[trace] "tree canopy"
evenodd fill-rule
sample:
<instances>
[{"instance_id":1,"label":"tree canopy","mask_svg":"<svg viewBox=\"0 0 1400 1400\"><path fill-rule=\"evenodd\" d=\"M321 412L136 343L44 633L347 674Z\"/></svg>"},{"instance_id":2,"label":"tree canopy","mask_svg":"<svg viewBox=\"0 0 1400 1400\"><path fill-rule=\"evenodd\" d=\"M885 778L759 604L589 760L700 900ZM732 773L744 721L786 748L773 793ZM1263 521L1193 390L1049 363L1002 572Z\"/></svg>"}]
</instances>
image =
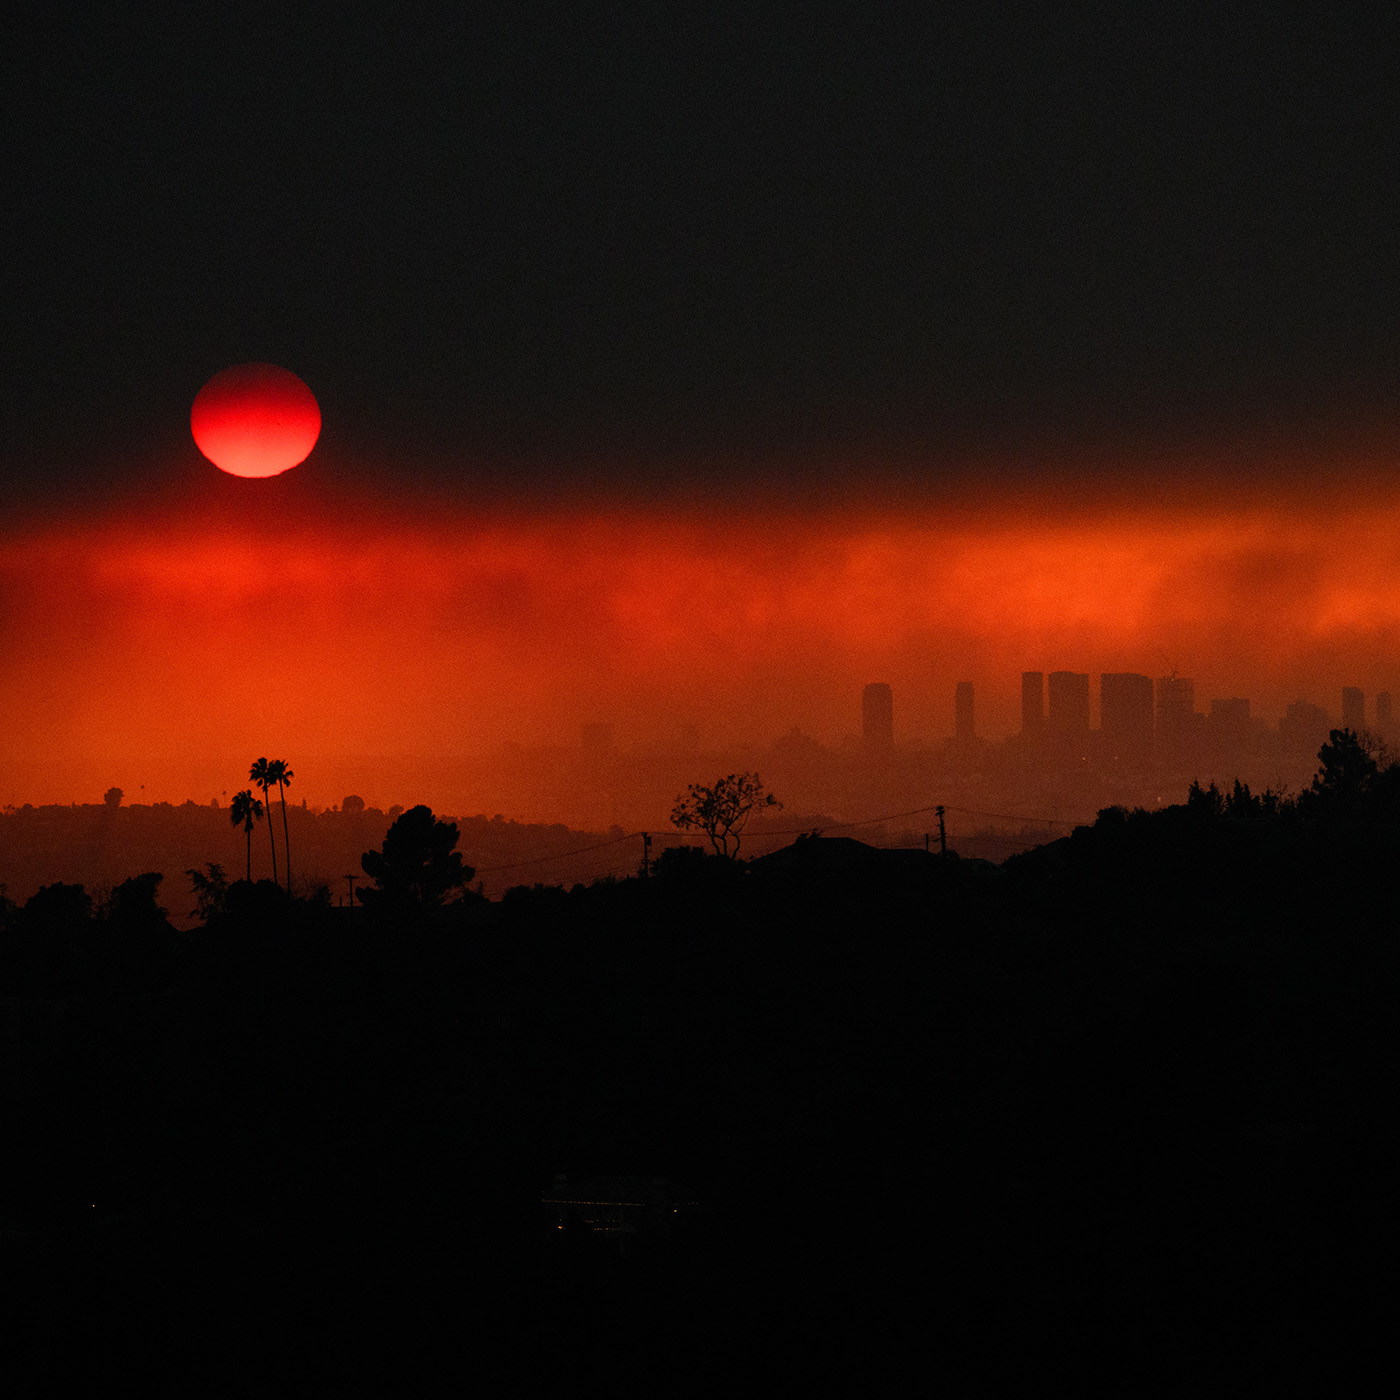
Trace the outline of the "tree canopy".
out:
<instances>
[{"instance_id":1,"label":"tree canopy","mask_svg":"<svg viewBox=\"0 0 1400 1400\"><path fill-rule=\"evenodd\" d=\"M427 805L418 805L400 814L389 828L380 851L365 851L360 864L375 886L357 891L358 897L369 908L400 906L436 907L442 905L454 891L461 893L475 873L456 849L460 833L455 823L438 820Z\"/></svg>"}]
</instances>

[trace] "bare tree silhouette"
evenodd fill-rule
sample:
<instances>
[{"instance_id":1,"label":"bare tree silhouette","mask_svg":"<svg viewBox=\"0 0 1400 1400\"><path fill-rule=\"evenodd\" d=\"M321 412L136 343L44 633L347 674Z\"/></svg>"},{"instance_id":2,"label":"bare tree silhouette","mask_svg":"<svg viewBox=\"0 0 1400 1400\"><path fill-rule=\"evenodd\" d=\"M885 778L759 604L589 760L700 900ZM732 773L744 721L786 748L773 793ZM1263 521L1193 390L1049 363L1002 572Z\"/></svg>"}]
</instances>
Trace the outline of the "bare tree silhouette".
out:
<instances>
[{"instance_id":1,"label":"bare tree silhouette","mask_svg":"<svg viewBox=\"0 0 1400 1400\"><path fill-rule=\"evenodd\" d=\"M270 809L269 789L274 779L272 775L269 760L265 757L260 757L253 764L250 771L250 780L263 788L263 804ZM273 876L274 883L278 882L275 847L275 841L269 819L269 837L272 854Z\"/></svg>"},{"instance_id":2,"label":"bare tree silhouette","mask_svg":"<svg viewBox=\"0 0 1400 1400\"><path fill-rule=\"evenodd\" d=\"M757 773L746 772L721 778L711 787L692 784L686 793L677 798L670 817L671 823L679 829L698 829L704 831L716 854L728 858L737 856L744 828L754 808L781 808L782 803L766 789Z\"/></svg>"},{"instance_id":3,"label":"bare tree silhouette","mask_svg":"<svg viewBox=\"0 0 1400 1400\"><path fill-rule=\"evenodd\" d=\"M232 800L230 821L235 827L242 823L246 838L246 865L245 878L251 882L251 833L255 819L262 819L264 812L264 803L253 796L251 789L246 789L235 794Z\"/></svg>"},{"instance_id":4,"label":"bare tree silhouette","mask_svg":"<svg viewBox=\"0 0 1400 1400\"><path fill-rule=\"evenodd\" d=\"M289 784L295 775L284 760L277 759L268 761L267 775L270 782L274 782L278 785L284 826L284 848L286 860L286 877L288 894L291 895L290 855L285 794L285 786Z\"/></svg>"}]
</instances>

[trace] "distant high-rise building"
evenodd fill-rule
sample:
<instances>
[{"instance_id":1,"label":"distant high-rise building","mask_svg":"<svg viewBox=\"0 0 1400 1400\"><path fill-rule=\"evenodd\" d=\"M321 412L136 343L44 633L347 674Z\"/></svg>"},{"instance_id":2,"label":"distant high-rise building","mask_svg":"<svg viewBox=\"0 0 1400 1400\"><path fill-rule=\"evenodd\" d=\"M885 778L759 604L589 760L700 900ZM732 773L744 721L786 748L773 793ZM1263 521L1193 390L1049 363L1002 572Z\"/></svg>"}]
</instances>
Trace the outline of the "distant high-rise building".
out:
<instances>
[{"instance_id":1,"label":"distant high-rise building","mask_svg":"<svg viewBox=\"0 0 1400 1400\"><path fill-rule=\"evenodd\" d=\"M890 750L893 745L893 704L891 688L886 682L868 683L864 688L862 702L862 729L864 742L867 748L875 750Z\"/></svg>"},{"instance_id":2,"label":"distant high-rise building","mask_svg":"<svg viewBox=\"0 0 1400 1400\"><path fill-rule=\"evenodd\" d=\"M1301 700L1288 705L1279 727L1281 737L1289 750L1299 754L1314 754L1326 738L1333 722L1328 712L1322 707Z\"/></svg>"},{"instance_id":3,"label":"distant high-rise building","mask_svg":"<svg viewBox=\"0 0 1400 1400\"><path fill-rule=\"evenodd\" d=\"M974 737L975 732L974 717L974 687L970 681L962 681L957 683L955 691L955 737L960 742L970 742Z\"/></svg>"},{"instance_id":4,"label":"distant high-rise building","mask_svg":"<svg viewBox=\"0 0 1400 1400\"><path fill-rule=\"evenodd\" d=\"M1154 697L1152 679L1148 676L1135 673L1102 673L1101 678L1101 732L1112 753L1123 756L1145 753L1150 746L1153 732Z\"/></svg>"},{"instance_id":5,"label":"distant high-rise building","mask_svg":"<svg viewBox=\"0 0 1400 1400\"><path fill-rule=\"evenodd\" d=\"M1156 683L1156 729L1158 740L1168 745L1178 744L1186 738L1194 723L1194 680L1172 676L1158 679Z\"/></svg>"},{"instance_id":6,"label":"distant high-rise building","mask_svg":"<svg viewBox=\"0 0 1400 1400\"><path fill-rule=\"evenodd\" d=\"M1393 719L1392 698L1390 691L1379 691L1376 697L1376 717L1378 727L1384 728L1390 725Z\"/></svg>"},{"instance_id":7,"label":"distant high-rise building","mask_svg":"<svg viewBox=\"0 0 1400 1400\"><path fill-rule=\"evenodd\" d=\"M1342 689L1342 725L1357 732L1365 727L1365 717L1364 694L1360 688L1347 686Z\"/></svg>"},{"instance_id":8,"label":"distant high-rise building","mask_svg":"<svg viewBox=\"0 0 1400 1400\"><path fill-rule=\"evenodd\" d=\"M1089 674L1061 671L1050 673L1048 680L1048 728L1053 737L1064 738L1087 736L1090 721Z\"/></svg>"},{"instance_id":9,"label":"distant high-rise building","mask_svg":"<svg viewBox=\"0 0 1400 1400\"><path fill-rule=\"evenodd\" d=\"M1027 671L1022 673L1022 736L1029 738L1037 738L1043 733L1044 719L1044 673L1039 671Z\"/></svg>"}]
</instances>

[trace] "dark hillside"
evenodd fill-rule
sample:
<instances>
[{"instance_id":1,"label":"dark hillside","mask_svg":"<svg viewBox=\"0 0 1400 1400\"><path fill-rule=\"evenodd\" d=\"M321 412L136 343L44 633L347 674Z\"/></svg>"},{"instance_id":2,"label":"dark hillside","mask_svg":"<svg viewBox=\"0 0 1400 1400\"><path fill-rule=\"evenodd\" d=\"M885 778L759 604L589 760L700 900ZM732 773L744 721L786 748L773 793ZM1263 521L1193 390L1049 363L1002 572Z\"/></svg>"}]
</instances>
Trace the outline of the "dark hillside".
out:
<instances>
[{"instance_id":1,"label":"dark hillside","mask_svg":"<svg viewBox=\"0 0 1400 1400\"><path fill-rule=\"evenodd\" d=\"M244 875L246 855L244 830L231 824L229 809L187 803L109 806L97 804L11 808L0 812L0 878L11 899L23 902L43 885L59 882L82 884L97 893L142 870L160 870L167 876L162 896L174 922L185 928L195 903L184 871L218 862L232 879ZM607 837L554 825L530 824L479 815L458 820L463 852L480 873L489 894L496 894L532 869L542 878L553 878L569 852L595 847ZM287 811L295 887L308 889L323 881L330 885L333 902L346 893L344 874L360 872L360 853L380 845L393 815L376 809L315 811L290 804ZM619 847L564 861L569 879L591 878L618 863ZM264 878L272 872L266 822L259 822L251 836L252 879ZM281 874L283 832L274 792L273 819ZM503 865L512 867L498 875L492 869ZM533 863L517 870L516 862Z\"/></svg>"},{"instance_id":2,"label":"dark hillside","mask_svg":"<svg viewBox=\"0 0 1400 1400\"><path fill-rule=\"evenodd\" d=\"M667 858L650 880L513 888L501 902L379 914L291 902L269 885L243 893L205 929L176 935L143 913L140 887L99 918L69 893L4 915L3 1228L30 1276L52 1289L79 1278L77 1303L103 1348L65 1350L62 1330L33 1331L76 1377L141 1366L154 1349L175 1369L194 1367L240 1323L249 1377L273 1374L276 1334L352 1373L420 1374L471 1353L473 1375L558 1380L595 1361L647 1387L789 1388L891 1381L919 1358L956 1390L1072 1375L1090 1393L1177 1393L1207 1366L1229 1387L1357 1362L1378 1348L1394 1304L1397 970L1393 828L1293 810L1248 822L1196 805L1150 814L1114 813L1002 868L815 837L752 863Z\"/></svg>"}]
</instances>

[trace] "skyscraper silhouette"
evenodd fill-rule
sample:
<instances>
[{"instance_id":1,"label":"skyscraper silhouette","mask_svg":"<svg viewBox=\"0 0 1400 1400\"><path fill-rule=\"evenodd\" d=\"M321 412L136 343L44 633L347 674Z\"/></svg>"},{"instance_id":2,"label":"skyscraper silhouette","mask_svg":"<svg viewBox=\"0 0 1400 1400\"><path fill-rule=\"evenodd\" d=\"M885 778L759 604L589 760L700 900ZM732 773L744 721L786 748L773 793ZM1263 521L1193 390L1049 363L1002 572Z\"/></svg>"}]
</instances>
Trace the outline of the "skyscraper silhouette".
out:
<instances>
[{"instance_id":1,"label":"skyscraper silhouette","mask_svg":"<svg viewBox=\"0 0 1400 1400\"><path fill-rule=\"evenodd\" d=\"M1043 735L1044 721L1044 674L1039 671L1027 671L1022 673L1022 736L1029 739L1038 739Z\"/></svg>"},{"instance_id":2,"label":"skyscraper silhouette","mask_svg":"<svg viewBox=\"0 0 1400 1400\"><path fill-rule=\"evenodd\" d=\"M1150 749L1153 731L1154 696L1152 680L1149 676L1135 673L1102 673L1101 678L1101 731L1110 755L1117 758L1143 758Z\"/></svg>"},{"instance_id":3,"label":"skyscraper silhouette","mask_svg":"<svg viewBox=\"0 0 1400 1400\"><path fill-rule=\"evenodd\" d=\"M1159 745L1167 750L1178 750L1185 744L1193 729L1195 712L1194 701L1194 680L1169 675L1156 681L1156 731Z\"/></svg>"}]
</instances>

